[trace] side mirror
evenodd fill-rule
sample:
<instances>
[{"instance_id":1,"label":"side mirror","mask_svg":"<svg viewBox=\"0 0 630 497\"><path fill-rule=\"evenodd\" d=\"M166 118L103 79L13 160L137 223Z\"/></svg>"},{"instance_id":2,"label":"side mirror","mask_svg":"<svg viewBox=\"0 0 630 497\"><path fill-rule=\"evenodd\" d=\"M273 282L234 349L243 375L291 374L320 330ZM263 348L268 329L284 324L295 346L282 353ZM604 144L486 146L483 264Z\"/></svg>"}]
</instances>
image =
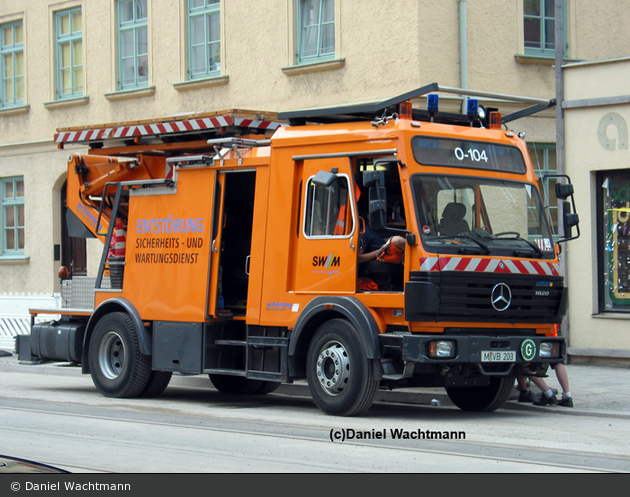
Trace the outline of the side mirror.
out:
<instances>
[{"instance_id":1,"label":"side mirror","mask_svg":"<svg viewBox=\"0 0 630 497\"><path fill-rule=\"evenodd\" d=\"M570 183L556 183L555 186L556 196L558 199L565 200L571 196L574 192L573 185Z\"/></svg>"},{"instance_id":2,"label":"side mirror","mask_svg":"<svg viewBox=\"0 0 630 497\"><path fill-rule=\"evenodd\" d=\"M382 230L386 228L386 200L377 198L375 199L372 198L372 192L377 189L373 186L370 190L369 213L369 223L371 228L375 230Z\"/></svg>"},{"instance_id":3,"label":"side mirror","mask_svg":"<svg viewBox=\"0 0 630 497\"><path fill-rule=\"evenodd\" d=\"M364 170L363 173L363 186L369 188L376 186L384 186L385 182L384 171L378 170Z\"/></svg>"},{"instance_id":4,"label":"side mirror","mask_svg":"<svg viewBox=\"0 0 630 497\"><path fill-rule=\"evenodd\" d=\"M564 224L564 232L569 236L571 236L571 230L577 226L580 222L580 218L575 212L571 212L571 205L567 202L565 202L562 207L562 221Z\"/></svg>"},{"instance_id":5,"label":"side mirror","mask_svg":"<svg viewBox=\"0 0 630 497\"><path fill-rule=\"evenodd\" d=\"M369 201L369 215L370 227L375 230L381 230L386 228L386 193L384 172L379 170L367 170L363 172L363 183L364 187L368 187Z\"/></svg>"},{"instance_id":6,"label":"side mirror","mask_svg":"<svg viewBox=\"0 0 630 497\"><path fill-rule=\"evenodd\" d=\"M578 228L578 237L579 235L579 217L577 213L571 212L571 205L567 202L563 202L563 222L564 232L566 239L570 239L577 238L572 236L572 232L573 228Z\"/></svg>"},{"instance_id":7,"label":"side mirror","mask_svg":"<svg viewBox=\"0 0 630 497\"><path fill-rule=\"evenodd\" d=\"M542 177L543 181L549 178L565 178L567 182L565 183L556 182L555 187L556 198L562 202L562 218L564 237L556 241L558 243L579 238L580 234L579 225L579 217L576 212L575 204L573 195L574 189L569 176L558 174L550 174ZM577 234L573 236L573 228L577 228Z\"/></svg>"},{"instance_id":8,"label":"side mirror","mask_svg":"<svg viewBox=\"0 0 630 497\"><path fill-rule=\"evenodd\" d=\"M312 181L315 185L326 187L330 186L335 180L337 177L337 175L333 173L328 171L321 170L313 177Z\"/></svg>"}]
</instances>

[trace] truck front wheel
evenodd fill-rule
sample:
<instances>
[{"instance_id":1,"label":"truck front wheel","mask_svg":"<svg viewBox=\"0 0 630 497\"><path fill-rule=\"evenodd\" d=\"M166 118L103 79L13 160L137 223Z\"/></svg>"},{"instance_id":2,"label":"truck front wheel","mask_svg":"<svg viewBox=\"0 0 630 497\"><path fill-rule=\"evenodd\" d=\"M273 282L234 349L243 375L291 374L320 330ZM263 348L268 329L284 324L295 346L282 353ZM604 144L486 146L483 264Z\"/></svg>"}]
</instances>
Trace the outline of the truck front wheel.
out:
<instances>
[{"instance_id":1,"label":"truck front wheel","mask_svg":"<svg viewBox=\"0 0 630 497\"><path fill-rule=\"evenodd\" d=\"M114 312L103 317L96 323L90 342L88 356L91 375L96 388L106 397L127 398L136 397L142 394L148 386L151 375L151 357L141 354L139 347L138 331L133 322L126 313Z\"/></svg>"},{"instance_id":2,"label":"truck front wheel","mask_svg":"<svg viewBox=\"0 0 630 497\"><path fill-rule=\"evenodd\" d=\"M451 401L462 410L467 411L484 411L488 412L496 410L502 406L508 398L514 385L514 377L495 376L490 378L490 385L481 387L456 387L446 388L447 393Z\"/></svg>"},{"instance_id":3,"label":"truck front wheel","mask_svg":"<svg viewBox=\"0 0 630 497\"><path fill-rule=\"evenodd\" d=\"M319 408L327 414L343 416L356 416L366 411L372 404L379 382L375 379L372 361L366 357L359 333L348 321L341 319L334 319L323 324L315 334L310 344L307 357L307 378L312 397Z\"/></svg>"}]
</instances>

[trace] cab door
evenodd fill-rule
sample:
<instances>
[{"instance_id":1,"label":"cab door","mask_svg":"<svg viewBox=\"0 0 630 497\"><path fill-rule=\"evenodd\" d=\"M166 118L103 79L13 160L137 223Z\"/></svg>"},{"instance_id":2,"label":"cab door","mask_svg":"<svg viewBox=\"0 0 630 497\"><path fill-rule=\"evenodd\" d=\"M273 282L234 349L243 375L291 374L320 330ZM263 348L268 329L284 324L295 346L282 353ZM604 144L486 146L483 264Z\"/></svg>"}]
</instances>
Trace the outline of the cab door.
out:
<instances>
[{"instance_id":1,"label":"cab door","mask_svg":"<svg viewBox=\"0 0 630 497\"><path fill-rule=\"evenodd\" d=\"M349 157L305 160L303 166L303 182L297 250L294 255L295 281L294 293L325 294L350 294L356 292L357 274L357 258L358 236L353 176Z\"/></svg>"},{"instance_id":2,"label":"cab door","mask_svg":"<svg viewBox=\"0 0 630 497\"><path fill-rule=\"evenodd\" d=\"M247 170L218 171L215 187L214 217L211 246L211 273L208 312L211 317L246 315L249 280L249 268L251 252L256 171Z\"/></svg>"}]
</instances>

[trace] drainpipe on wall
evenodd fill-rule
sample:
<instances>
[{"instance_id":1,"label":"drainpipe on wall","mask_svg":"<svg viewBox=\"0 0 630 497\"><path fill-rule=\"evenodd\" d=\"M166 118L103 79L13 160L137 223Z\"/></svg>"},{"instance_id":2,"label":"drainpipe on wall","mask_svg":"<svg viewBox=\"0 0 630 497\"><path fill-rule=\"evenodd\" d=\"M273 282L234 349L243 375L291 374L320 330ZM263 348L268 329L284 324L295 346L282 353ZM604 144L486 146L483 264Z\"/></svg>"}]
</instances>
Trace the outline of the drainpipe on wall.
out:
<instances>
[{"instance_id":1,"label":"drainpipe on wall","mask_svg":"<svg viewBox=\"0 0 630 497\"><path fill-rule=\"evenodd\" d=\"M459 0L459 23L460 45L460 88L467 89L468 87L467 50L467 23L466 0ZM466 114L467 99L463 96L462 103L462 113Z\"/></svg>"},{"instance_id":2,"label":"drainpipe on wall","mask_svg":"<svg viewBox=\"0 0 630 497\"><path fill-rule=\"evenodd\" d=\"M565 174L564 153L564 116L562 104L564 99L563 74L562 66L564 62L564 33L563 4L564 0L555 0L555 69L556 101L556 146L557 166L558 174Z\"/></svg>"},{"instance_id":3,"label":"drainpipe on wall","mask_svg":"<svg viewBox=\"0 0 630 497\"><path fill-rule=\"evenodd\" d=\"M564 10L563 8L564 0L555 0L555 75L556 97L556 165L558 174L565 174L564 120L563 104L564 98L563 66L564 60ZM565 249L560 260L560 269L565 278L565 286L568 280L567 275L566 249ZM563 333L569 346L569 321L568 316L565 316L561 325ZM559 230L560 236L564 235L563 223L559 221ZM561 206L558 204L558 213L562 212Z\"/></svg>"}]
</instances>

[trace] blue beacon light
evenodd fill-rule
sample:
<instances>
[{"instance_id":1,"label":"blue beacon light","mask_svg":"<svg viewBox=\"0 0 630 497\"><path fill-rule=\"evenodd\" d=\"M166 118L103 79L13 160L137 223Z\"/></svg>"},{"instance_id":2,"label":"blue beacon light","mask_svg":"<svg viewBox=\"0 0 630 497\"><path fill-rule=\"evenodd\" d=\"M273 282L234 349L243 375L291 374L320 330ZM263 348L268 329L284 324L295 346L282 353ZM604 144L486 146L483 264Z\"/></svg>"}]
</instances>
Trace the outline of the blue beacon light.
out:
<instances>
[{"instance_id":1,"label":"blue beacon light","mask_svg":"<svg viewBox=\"0 0 630 497\"><path fill-rule=\"evenodd\" d=\"M468 99L467 104L467 114L468 118L472 121L478 118L479 116L478 112L479 108L477 99Z\"/></svg>"},{"instance_id":2,"label":"blue beacon light","mask_svg":"<svg viewBox=\"0 0 630 497\"><path fill-rule=\"evenodd\" d=\"M427 110L431 118L431 121L433 121L433 117L438 113L439 107L439 96L436 94L429 94L427 98Z\"/></svg>"}]
</instances>

